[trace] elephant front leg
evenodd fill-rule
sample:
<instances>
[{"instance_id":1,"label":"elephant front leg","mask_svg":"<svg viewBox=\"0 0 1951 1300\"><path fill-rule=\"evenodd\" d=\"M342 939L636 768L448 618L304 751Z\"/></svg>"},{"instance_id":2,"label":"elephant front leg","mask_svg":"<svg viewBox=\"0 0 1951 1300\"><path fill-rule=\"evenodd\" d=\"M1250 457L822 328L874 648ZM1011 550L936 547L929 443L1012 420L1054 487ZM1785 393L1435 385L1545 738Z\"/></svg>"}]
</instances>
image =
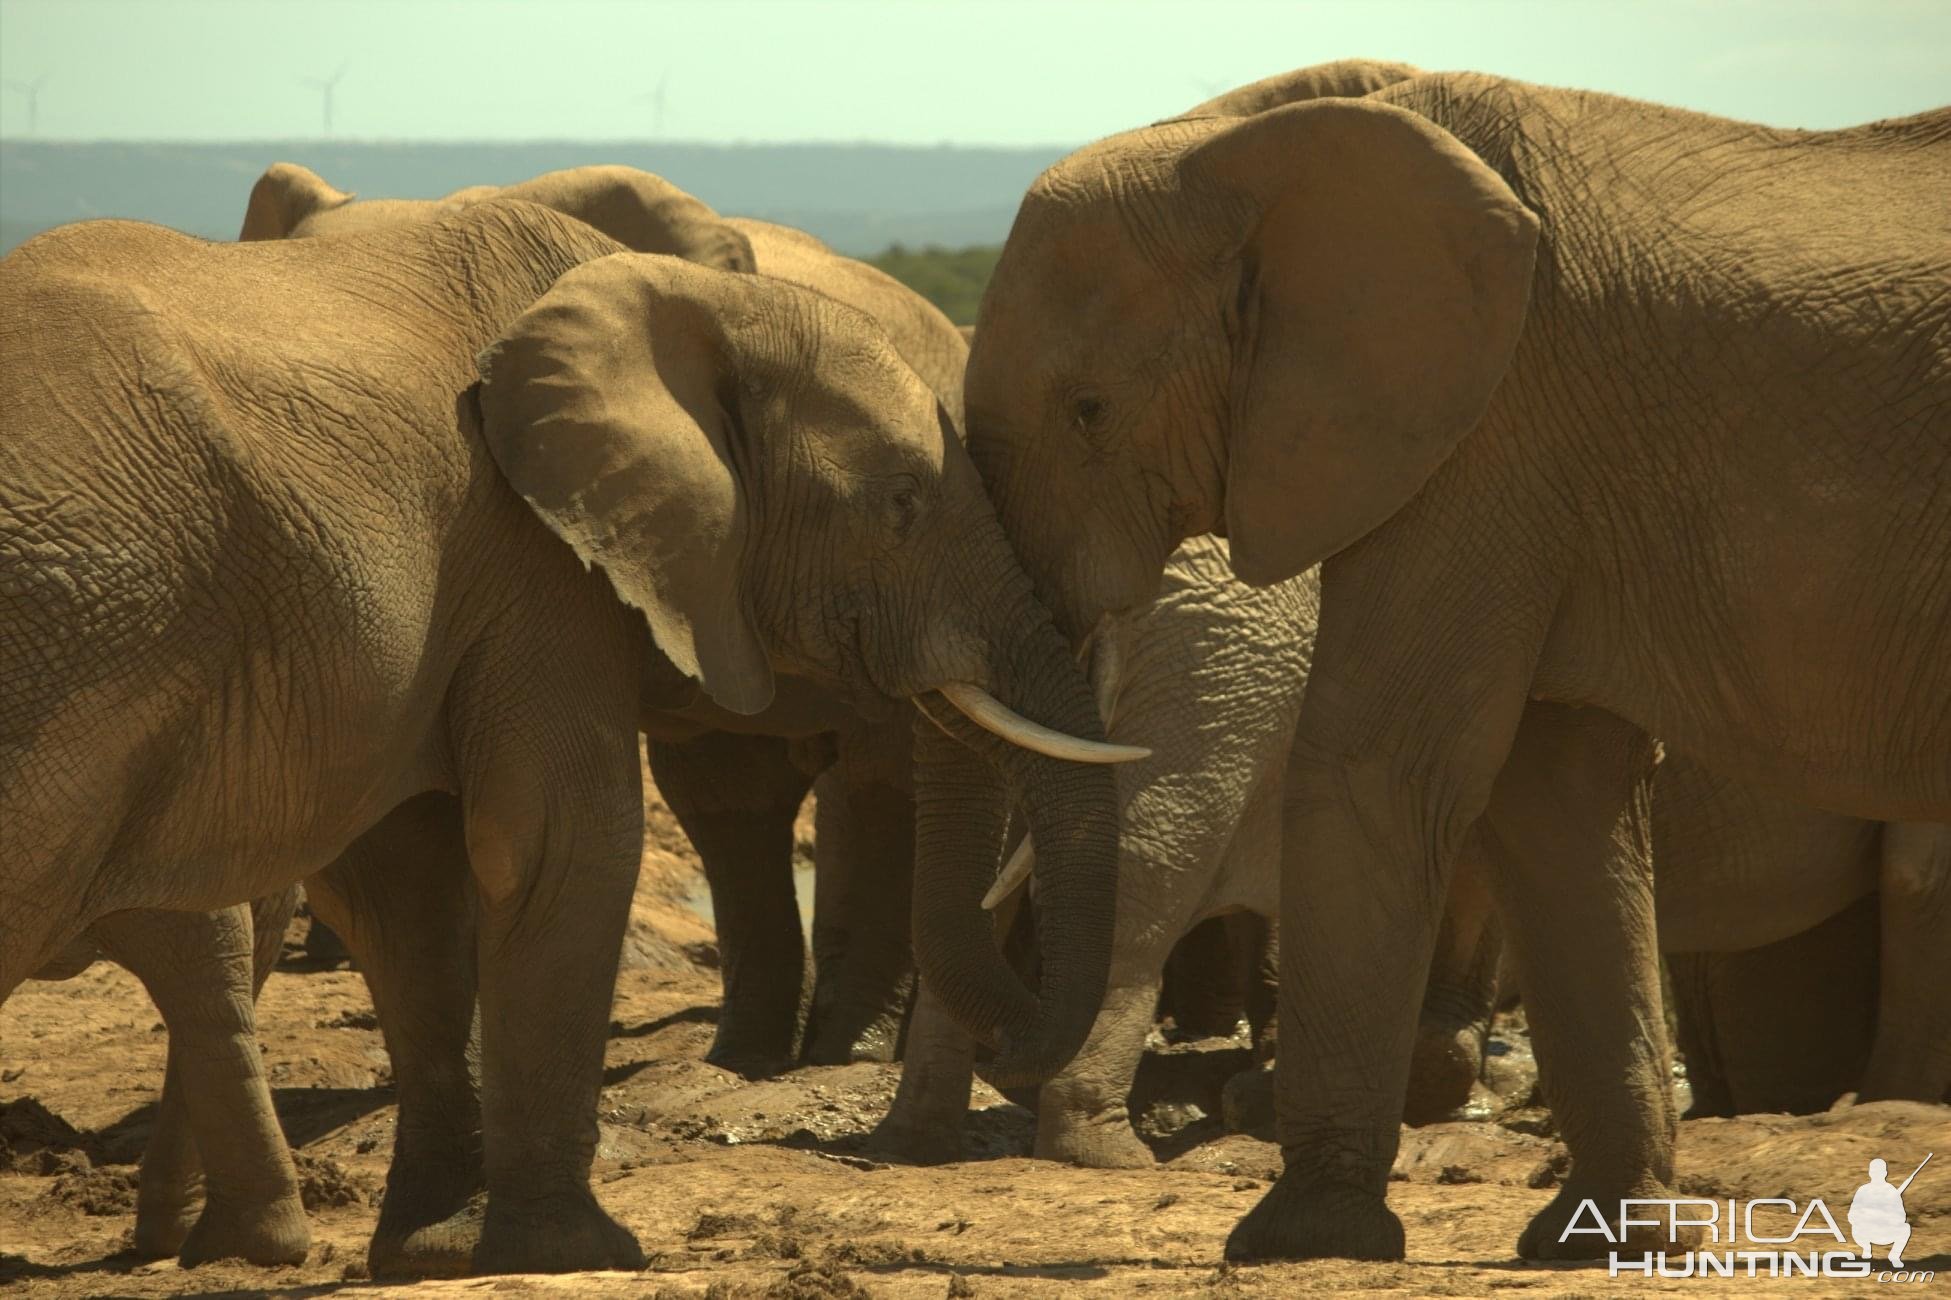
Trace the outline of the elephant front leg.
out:
<instances>
[{"instance_id":1,"label":"elephant front leg","mask_svg":"<svg viewBox=\"0 0 1951 1300\"><path fill-rule=\"evenodd\" d=\"M642 846L642 798L635 731L621 724L635 712L627 707L577 709L542 697L537 714L499 721L489 762L464 780L466 838L479 898L477 913L482 1107L487 1206L473 1267L481 1273L552 1272L643 1267L644 1255L634 1236L603 1211L589 1183L598 1137L597 1111L611 1006Z\"/></svg>"},{"instance_id":2,"label":"elephant front leg","mask_svg":"<svg viewBox=\"0 0 1951 1300\"><path fill-rule=\"evenodd\" d=\"M710 889L722 971L723 999L716 1034L706 1061L748 1077L766 1077L789 1067L794 1059L805 987L805 945L793 878L793 825L812 779L791 760L787 741L774 737L710 733L685 742L652 741L648 748L650 768L659 789L700 856Z\"/></svg>"},{"instance_id":3,"label":"elephant front leg","mask_svg":"<svg viewBox=\"0 0 1951 1300\"><path fill-rule=\"evenodd\" d=\"M925 980L918 980L916 1000L903 1059L901 1079L888 1113L867 1140L870 1149L902 1160L929 1165L958 1161L964 1157L964 1130L972 1091L976 1045L933 994Z\"/></svg>"},{"instance_id":4,"label":"elephant front leg","mask_svg":"<svg viewBox=\"0 0 1951 1300\"><path fill-rule=\"evenodd\" d=\"M911 796L888 785L850 780L844 766L820 782L817 892L823 912L839 912L840 942L822 944L804 1059L820 1066L895 1059L914 979L909 935L914 863L914 804ZM837 908L829 900L838 892Z\"/></svg>"},{"instance_id":5,"label":"elephant front leg","mask_svg":"<svg viewBox=\"0 0 1951 1300\"><path fill-rule=\"evenodd\" d=\"M221 1258L242 1258L261 1265L301 1263L309 1250L309 1230L299 1196L297 1174L274 1111L256 1039L252 1001L252 929L248 907L238 906L211 913L121 912L99 920L92 931L107 952L143 980L170 1033L173 1095L181 1100L183 1126L192 1132L205 1174L203 1210L182 1240L179 1256L185 1267ZM173 1176L188 1178L188 1158L179 1137L159 1157L180 1162Z\"/></svg>"},{"instance_id":6,"label":"elephant front leg","mask_svg":"<svg viewBox=\"0 0 1951 1300\"><path fill-rule=\"evenodd\" d=\"M1933 823L1890 823L1884 827L1879 881L1881 917L1881 982L1875 1039L1858 1100L1900 1099L1940 1102L1951 1096L1951 969L1951 827Z\"/></svg>"},{"instance_id":7,"label":"elephant front leg","mask_svg":"<svg viewBox=\"0 0 1951 1300\"><path fill-rule=\"evenodd\" d=\"M1129 1098L1159 997L1160 981L1154 978L1110 987L1084 1046L1065 1068L1043 1085L1039 1095L1035 1154L1038 1158L1063 1161L1090 1168L1149 1168L1156 1162L1151 1150L1134 1131L1129 1110Z\"/></svg>"},{"instance_id":8,"label":"elephant front leg","mask_svg":"<svg viewBox=\"0 0 1951 1300\"><path fill-rule=\"evenodd\" d=\"M457 1276L469 1271L482 1228L484 1178L480 1111L469 1053L475 998L474 930L468 900L470 870L459 799L431 792L402 804L306 884L313 915L344 939L368 987L392 1063L397 1101L394 1150L367 1264L374 1277Z\"/></svg>"},{"instance_id":9,"label":"elephant front leg","mask_svg":"<svg viewBox=\"0 0 1951 1300\"><path fill-rule=\"evenodd\" d=\"M1564 1259L1685 1248L1662 1230L1638 1229L1622 1244L1589 1230L1567 1235L1576 1215L1588 1229L1594 1217L1578 1208L1589 1199L1606 1223L1619 1223L1622 1198L1669 1198L1677 1122L1660 990L1646 803L1653 763L1651 742L1637 729L1601 709L1530 704L1484 816L1493 892L1507 927L1538 1063L1539 1081L1574 1163L1555 1199L1535 1216L1517 1242L1522 1257Z\"/></svg>"}]
</instances>

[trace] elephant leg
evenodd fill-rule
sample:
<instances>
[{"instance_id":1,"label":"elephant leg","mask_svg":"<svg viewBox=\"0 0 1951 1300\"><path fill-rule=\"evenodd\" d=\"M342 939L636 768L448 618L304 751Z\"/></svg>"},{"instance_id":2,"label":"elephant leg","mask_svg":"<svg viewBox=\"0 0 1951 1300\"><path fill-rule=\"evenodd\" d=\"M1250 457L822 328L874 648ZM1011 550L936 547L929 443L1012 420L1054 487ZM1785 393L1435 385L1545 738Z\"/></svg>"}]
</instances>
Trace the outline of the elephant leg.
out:
<instances>
[{"instance_id":1,"label":"elephant leg","mask_svg":"<svg viewBox=\"0 0 1951 1300\"><path fill-rule=\"evenodd\" d=\"M1492 866L1492 890L1508 928L1539 1066L1539 1081L1573 1159L1573 1169L1554 1200L1534 1217L1517 1243L1520 1255L1533 1258L1583 1258L1613 1247L1596 1233L1560 1240L1582 1201L1590 1199L1608 1222L1617 1221L1620 1199L1668 1197L1677 1127L1661 998L1646 815L1653 761L1651 742L1633 726L1599 709L1533 704L1528 707L1480 828ZM1661 1233L1626 1249L1667 1249Z\"/></svg>"},{"instance_id":2,"label":"elephant leg","mask_svg":"<svg viewBox=\"0 0 1951 1300\"><path fill-rule=\"evenodd\" d=\"M190 1112L186 1102L182 1046L171 1041L154 1130L142 1156L137 1193L133 1250L148 1259L177 1255L196 1221L203 1197L203 1171L191 1126ZM295 885L256 900L250 907L253 946L252 999L256 999L280 955L285 932L298 902L299 888Z\"/></svg>"},{"instance_id":3,"label":"elephant leg","mask_svg":"<svg viewBox=\"0 0 1951 1300\"><path fill-rule=\"evenodd\" d=\"M714 732L683 742L652 741L648 748L650 769L661 793L700 856L711 892L723 981L723 1004L708 1062L749 1077L764 1077L789 1067L793 1061L805 986L806 953L792 874L793 825L812 779L791 760L788 742L779 738Z\"/></svg>"},{"instance_id":4,"label":"elephant leg","mask_svg":"<svg viewBox=\"0 0 1951 1300\"><path fill-rule=\"evenodd\" d=\"M976 1049L974 1039L959 1027L925 982L918 979L915 1003L902 1060L902 1075L890 1109L868 1139L869 1148L918 1165L956 1162L964 1156L963 1134L971 1097Z\"/></svg>"},{"instance_id":5,"label":"elephant leg","mask_svg":"<svg viewBox=\"0 0 1951 1300\"><path fill-rule=\"evenodd\" d=\"M1888 823L1883 830L1880 881L1881 917L1881 977L1876 1032L1870 1061L1859 1092L1859 1100L1904 1099L1937 1102L1951 1095L1951 986L1951 826L1922 823Z\"/></svg>"},{"instance_id":6,"label":"elephant leg","mask_svg":"<svg viewBox=\"0 0 1951 1300\"><path fill-rule=\"evenodd\" d=\"M488 719L486 727L465 727L454 747L470 759L462 775L464 833L475 886L484 1168L489 1197L473 1267L482 1272L548 1272L643 1267L644 1255L634 1236L603 1211L589 1182L599 1134L596 1116L616 977L642 850L643 824L634 667L622 653L600 663L565 662L552 690L525 671L519 682L496 678L458 692L456 716ZM495 711L469 709L490 700Z\"/></svg>"},{"instance_id":7,"label":"elephant leg","mask_svg":"<svg viewBox=\"0 0 1951 1300\"><path fill-rule=\"evenodd\" d=\"M838 918L827 923L828 936L816 935L816 987L804 1058L813 1065L895 1060L914 980L909 930L913 883L914 807L911 795L883 784L850 780L844 764L819 783L817 896L828 906L830 886L838 893ZM833 937L836 924L845 930Z\"/></svg>"},{"instance_id":8,"label":"elephant leg","mask_svg":"<svg viewBox=\"0 0 1951 1300\"><path fill-rule=\"evenodd\" d=\"M1039 1095L1035 1156L1093 1168L1149 1168L1155 1163L1152 1151L1134 1132L1128 1107L1130 1093L1158 1001L1160 984L1156 975L1150 980L1110 987L1084 1046L1062 1070L1043 1085Z\"/></svg>"},{"instance_id":9,"label":"elephant leg","mask_svg":"<svg viewBox=\"0 0 1951 1300\"><path fill-rule=\"evenodd\" d=\"M1715 991L1718 968L1727 955L1709 952L1676 952L1665 954L1665 958L1677 1045L1686 1067L1691 1103L1682 1118L1733 1117L1737 1112L1720 1041Z\"/></svg>"},{"instance_id":10,"label":"elephant leg","mask_svg":"<svg viewBox=\"0 0 1951 1300\"><path fill-rule=\"evenodd\" d=\"M398 1106L393 1156L367 1264L375 1277L460 1275L469 1269L482 1227L483 1160L480 1110L469 1053L475 998L474 928L470 914L470 868L459 799L432 792L403 803L305 884L311 908L347 945L372 997L392 1065Z\"/></svg>"},{"instance_id":11,"label":"elephant leg","mask_svg":"<svg viewBox=\"0 0 1951 1300\"><path fill-rule=\"evenodd\" d=\"M241 905L209 913L122 912L100 919L92 929L105 951L143 980L170 1033L170 1059L184 1118L205 1172L203 1209L181 1242L179 1257L185 1266L237 1256L262 1265L300 1263L309 1250L309 1231L300 1199L296 1171L274 1111L254 1030L251 909Z\"/></svg>"},{"instance_id":12,"label":"elephant leg","mask_svg":"<svg viewBox=\"0 0 1951 1300\"><path fill-rule=\"evenodd\" d=\"M1424 996L1405 1103L1404 1122L1413 1126L1443 1121L1468 1103L1482 1072L1484 1054L1497 993L1497 980L1503 945L1491 903L1489 866L1484 860L1480 837L1475 834L1466 839L1454 870Z\"/></svg>"},{"instance_id":13,"label":"elephant leg","mask_svg":"<svg viewBox=\"0 0 1951 1300\"><path fill-rule=\"evenodd\" d=\"M1171 1016L1180 1035L1190 1039L1232 1036L1245 1012L1253 970L1263 935L1261 918L1244 912L1209 918L1194 926L1175 946L1165 965L1162 1008Z\"/></svg>"}]
</instances>

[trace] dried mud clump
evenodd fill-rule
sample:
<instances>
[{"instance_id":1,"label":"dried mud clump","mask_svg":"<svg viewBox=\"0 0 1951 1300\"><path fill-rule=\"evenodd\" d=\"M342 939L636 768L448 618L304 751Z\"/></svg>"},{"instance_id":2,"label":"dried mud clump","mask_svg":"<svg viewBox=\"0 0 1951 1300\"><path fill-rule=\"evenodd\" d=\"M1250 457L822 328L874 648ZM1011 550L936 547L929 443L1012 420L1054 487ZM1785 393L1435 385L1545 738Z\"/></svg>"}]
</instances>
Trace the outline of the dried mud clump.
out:
<instances>
[{"instance_id":1,"label":"dried mud clump","mask_svg":"<svg viewBox=\"0 0 1951 1300\"><path fill-rule=\"evenodd\" d=\"M299 1176L301 1202L308 1213L324 1209L368 1204L371 1200L365 1180L356 1177L337 1161L329 1158L315 1157L301 1152L293 1154Z\"/></svg>"}]
</instances>

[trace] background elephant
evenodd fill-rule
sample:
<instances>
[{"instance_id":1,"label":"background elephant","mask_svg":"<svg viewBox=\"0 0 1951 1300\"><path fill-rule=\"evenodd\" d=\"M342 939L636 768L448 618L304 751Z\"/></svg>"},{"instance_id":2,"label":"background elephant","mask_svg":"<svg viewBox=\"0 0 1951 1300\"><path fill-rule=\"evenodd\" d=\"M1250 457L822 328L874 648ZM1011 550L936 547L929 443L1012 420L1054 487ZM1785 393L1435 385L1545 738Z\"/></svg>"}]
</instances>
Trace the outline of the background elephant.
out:
<instances>
[{"instance_id":1,"label":"background elephant","mask_svg":"<svg viewBox=\"0 0 1951 1300\"><path fill-rule=\"evenodd\" d=\"M170 1038L165 1076L151 1134L140 1165L132 1246L143 1257L177 1256L189 1267L249 1246L251 1263L291 1264L304 1260L310 1244L295 1168L273 1108L254 1029L253 1003L278 959L298 892L294 885L255 901L207 913L131 910L103 917L31 978L51 980L71 978L102 957L120 962L140 979L163 1017ZM247 1214L276 1226L269 1232L241 1235L236 1221Z\"/></svg>"},{"instance_id":2,"label":"background elephant","mask_svg":"<svg viewBox=\"0 0 1951 1300\"><path fill-rule=\"evenodd\" d=\"M913 813L908 754L912 715L901 708L870 719L816 683L793 681L770 708L748 718L719 708L675 680L658 698L691 698L684 708L646 708L641 721L653 778L699 855L711 888L725 994L709 1061L751 1076L766 1075L803 1059L822 1064L894 1059L911 984L909 937ZM652 174L621 167L592 167L552 173L504 190L476 186L441 201L358 200L294 164L278 163L253 186L243 238L311 237L418 222L494 193L527 198L586 221L640 252L672 252L702 264L751 271L805 286L869 314L959 424L966 343L944 315L901 283L797 230L764 221L721 218L703 202ZM830 767L820 807L813 988L805 989L805 950L792 873L793 823L809 787Z\"/></svg>"},{"instance_id":3,"label":"background elephant","mask_svg":"<svg viewBox=\"0 0 1951 1300\"><path fill-rule=\"evenodd\" d=\"M1722 778L1683 755L1668 754L1656 778L1651 827L1659 928L1697 1115L1824 1110L1843 1093L1937 1102L1951 1090L1951 829L1927 823L1880 823L1819 811L1746 783Z\"/></svg>"},{"instance_id":4,"label":"background elephant","mask_svg":"<svg viewBox=\"0 0 1951 1300\"><path fill-rule=\"evenodd\" d=\"M1112 786L1090 692L1032 596L936 398L861 314L794 285L631 253L584 225L528 202L489 199L419 224L278 245L210 244L137 223L83 222L29 241L0 264L0 535L35 542L0 551L0 590L18 613L0 658L0 851L9 890L43 902L0 914L0 995L110 911L223 906L311 875L409 800L430 799L435 831L462 846L475 919L482 1053L481 1140L486 1199L473 1266L546 1270L641 1263L641 1251L588 1190L604 1032L642 834L636 734L651 646L725 708L755 713L775 697L775 669L821 678L861 706L926 695L969 764L1001 766L1024 787L1032 821L1060 846L1052 924L1108 908L1116 861ZM1109 948L1087 924L1060 951L1010 1045L1029 1066L1069 1057L1100 994ZM956 989L958 1013L993 1032L997 993L979 978ZM389 873L451 906L432 871Z\"/></svg>"},{"instance_id":5,"label":"background elephant","mask_svg":"<svg viewBox=\"0 0 1951 1300\"><path fill-rule=\"evenodd\" d=\"M1020 557L1074 644L1106 614L1143 604L1183 538L1220 530L1244 581L1274 583L1322 561L1323 621L1289 777L1285 843L1293 853L1281 914L1281 1179L1229 1239L1230 1257L1402 1257L1402 1226L1385 1202L1427 961L1452 867L1472 834L1482 836L1523 987L1544 1090L1575 1159L1571 1174L1518 1241L1521 1254L1548 1257L1608 1248L1563 1232L1578 1204L1668 1195L1675 1123L1665 1073L1652 884L1614 832L1652 773L1652 734L1709 765L1815 806L1881 820L1951 818L1951 661L1933 650L1951 624L1951 536L1939 527L1951 370L1941 331L1951 147L1944 111L1837 132L1784 132L1596 94L1447 72L1407 78L1362 97L1285 103L1254 115L1165 122L1089 145L1051 168L1027 193L985 296L966 380L970 449Z\"/></svg>"},{"instance_id":6,"label":"background elephant","mask_svg":"<svg viewBox=\"0 0 1951 1300\"><path fill-rule=\"evenodd\" d=\"M1223 541L1196 537L1177 548L1154 603L1099 629L1091 652L1097 694L1112 739L1151 750L1151 758L1118 768L1121 827L1117 928L1109 988L1086 1046L1038 1093L1036 1156L1094 1167L1149 1167L1154 1155L1133 1130L1127 1103L1169 963L1205 961L1232 968L1239 957L1223 942L1174 951L1202 922L1241 913L1275 915L1281 857L1280 800L1295 722L1299 715L1320 607L1316 573L1260 589L1232 577ZM1496 947L1480 880L1473 875L1457 880L1457 944L1444 946L1431 972L1407 1114L1413 1124L1439 1119L1466 1103L1479 1073L1495 993ZM877 1135L878 1145L909 1158L932 1162L959 1158L974 1061L974 1046L924 990L916 1012L899 1092ZM1028 867L1017 856L991 892L992 901L1014 896Z\"/></svg>"}]
</instances>

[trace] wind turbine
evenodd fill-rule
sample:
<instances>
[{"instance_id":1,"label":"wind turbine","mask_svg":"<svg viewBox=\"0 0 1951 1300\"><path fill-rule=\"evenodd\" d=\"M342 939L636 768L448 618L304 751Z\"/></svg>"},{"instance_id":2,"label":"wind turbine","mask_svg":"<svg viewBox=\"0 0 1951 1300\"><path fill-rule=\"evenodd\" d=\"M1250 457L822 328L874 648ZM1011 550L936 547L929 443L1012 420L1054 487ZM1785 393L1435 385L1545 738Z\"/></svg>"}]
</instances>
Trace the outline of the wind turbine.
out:
<instances>
[{"instance_id":1,"label":"wind turbine","mask_svg":"<svg viewBox=\"0 0 1951 1300\"><path fill-rule=\"evenodd\" d=\"M661 138L663 134L667 103L667 92L670 75L667 70L661 78L654 91L647 92L636 97L637 102L649 102L653 109L653 126L652 133L654 138Z\"/></svg>"},{"instance_id":2,"label":"wind turbine","mask_svg":"<svg viewBox=\"0 0 1951 1300\"><path fill-rule=\"evenodd\" d=\"M321 93L323 135L330 136L333 130L333 113L335 88L347 69L348 63L342 63L338 69L330 78L322 79L306 77L300 79Z\"/></svg>"},{"instance_id":3,"label":"wind turbine","mask_svg":"<svg viewBox=\"0 0 1951 1300\"><path fill-rule=\"evenodd\" d=\"M26 101L27 119L27 135L37 135L38 119L38 95L47 78L48 74L44 72L30 83L12 79L6 79L3 85L22 94Z\"/></svg>"}]
</instances>

